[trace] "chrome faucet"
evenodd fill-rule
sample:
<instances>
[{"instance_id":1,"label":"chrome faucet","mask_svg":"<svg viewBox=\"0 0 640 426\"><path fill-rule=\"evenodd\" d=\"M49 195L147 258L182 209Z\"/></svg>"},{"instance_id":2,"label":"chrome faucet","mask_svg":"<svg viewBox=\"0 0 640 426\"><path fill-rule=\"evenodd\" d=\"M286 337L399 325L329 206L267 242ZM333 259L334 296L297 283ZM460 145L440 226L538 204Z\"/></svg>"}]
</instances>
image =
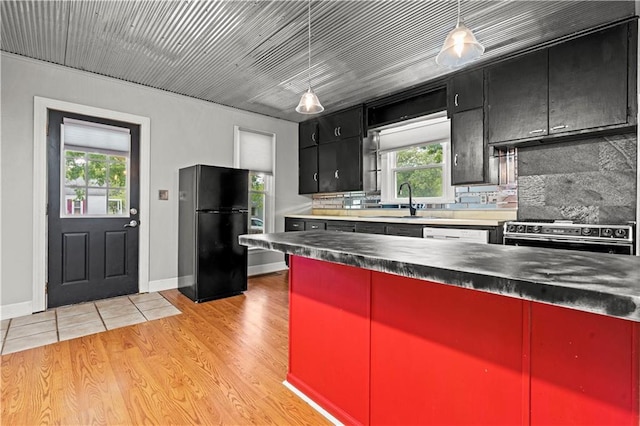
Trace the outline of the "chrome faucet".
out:
<instances>
[{"instance_id":1,"label":"chrome faucet","mask_svg":"<svg viewBox=\"0 0 640 426\"><path fill-rule=\"evenodd\" d=\"M409 193L409 206L410 216L416 216L416 209L413 205L412 198L412 190L411 186L409 182L405 182L400 185L398 192L399 196L402 190L405 185L408 187Z\"/></svg>"}]
</instances>

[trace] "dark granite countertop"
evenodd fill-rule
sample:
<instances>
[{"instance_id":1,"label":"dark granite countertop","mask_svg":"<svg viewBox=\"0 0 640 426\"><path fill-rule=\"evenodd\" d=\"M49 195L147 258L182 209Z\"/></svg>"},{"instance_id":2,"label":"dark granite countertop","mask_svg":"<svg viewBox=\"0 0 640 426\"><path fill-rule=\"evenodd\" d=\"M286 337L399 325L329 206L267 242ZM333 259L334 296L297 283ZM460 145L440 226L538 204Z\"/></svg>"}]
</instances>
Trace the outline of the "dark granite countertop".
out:
<instances>
[{"instance_id":1,"label":"dark granite countertop","mask_svg":"<svg viewBox=\"0 0 640 426\"><path fill-rule=\"evenodd\" d=\"M465 288L545 303L640 322L640 257L575 251L514 246L491 245L382 235L319 231L302 231L256 235L241 235L239 239L241 244L398 275L433 281Z\"/></svg>"}]
</instances>

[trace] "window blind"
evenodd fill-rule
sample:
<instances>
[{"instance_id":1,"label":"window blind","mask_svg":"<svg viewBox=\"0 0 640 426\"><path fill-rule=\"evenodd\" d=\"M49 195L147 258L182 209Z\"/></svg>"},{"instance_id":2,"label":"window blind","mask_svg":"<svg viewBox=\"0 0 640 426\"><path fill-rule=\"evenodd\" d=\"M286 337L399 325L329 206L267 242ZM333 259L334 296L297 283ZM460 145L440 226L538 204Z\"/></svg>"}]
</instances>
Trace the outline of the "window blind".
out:
<instances>
[{"instance_id":1,"label":"window blind","mask_svg":"<svg viewBox=\"0 0 640 426\"><path fill-rule=\"evenodd\" d=\"M273 174L273 136L249 131L239 130L238 132L239 160L239 167L245 169L257 172L269 173Z\"/></svg>"},{"instance_id":2,"label":"window blind","mask_svg":"<svg viewBox=\"0 0 640 426\"><path fill-rule=\"evenodd\" d=\"M121 152L128 153L130 150L130 132L128 128L124 128L77 120L68 118L64 118L63 125L63 139L65 147L79 147Z\"/></svg>"},{"instance_id":3,"label":"window blind","mask_svg":"<svg viewBox=\"0 0 640 426\"><path fill-rule=\"evenodd\" d=\"M427 117L423 120L400 126L387 129L381 130L379 134L379 152L386 152L393 151L413 146L446 142L450 141L450 120L442 113L437 113L439 114Z\"/></svg>"}]
</instances>

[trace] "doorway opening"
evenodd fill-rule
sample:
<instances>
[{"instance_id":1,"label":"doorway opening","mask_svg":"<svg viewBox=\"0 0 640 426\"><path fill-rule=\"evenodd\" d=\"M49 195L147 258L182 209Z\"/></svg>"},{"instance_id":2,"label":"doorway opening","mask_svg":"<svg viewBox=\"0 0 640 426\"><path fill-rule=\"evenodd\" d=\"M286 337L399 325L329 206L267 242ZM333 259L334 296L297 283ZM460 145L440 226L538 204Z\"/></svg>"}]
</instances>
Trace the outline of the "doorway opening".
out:
<instances>
[{"instance_id":1,"label":"doorway opening","mask_svg":"<svg viewBox=\"0 0 640 426\"><path fill-rule=\"evenodd\" d=\"M44 311L47 307L46 284L48 273L47 261L48 255L48 244L47 195L48 187L47 158L47 121L50 109L92 117L96 117L100 120L110 120L127 123L139 127L139 205L137 217L138 246L136 250L139 261L136 292L148 292L149 288L149 167L150 119L146 117L40 97L34 97L34 176L33 191L34 203L33 254L34 264L33 273L32 312ZM111 243L119 243L123 240L121 231L111 236ZM105 199L107 210L111 207L117 208L122 202L121 197L119 204L116 200L109 205L109 194ZM70 240L70 244L80 242L81 238ZM113 194L119 189L112 186ZM122 207L123 216L126 208ZM75 207L73 201L71 207Z\"/></svg>"}]
</instances>

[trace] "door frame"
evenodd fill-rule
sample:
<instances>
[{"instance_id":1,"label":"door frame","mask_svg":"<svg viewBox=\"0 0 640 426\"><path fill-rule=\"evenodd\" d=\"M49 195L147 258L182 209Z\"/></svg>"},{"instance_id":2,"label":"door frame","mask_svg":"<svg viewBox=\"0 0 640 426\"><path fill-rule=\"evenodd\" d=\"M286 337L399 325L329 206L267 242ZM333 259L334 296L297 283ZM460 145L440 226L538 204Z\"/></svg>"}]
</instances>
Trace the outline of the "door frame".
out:
<instances>
[{"instance_id":1,"label":"door frame","mask_svg":"<svg viewBox=\"0 0 640 426\"><path fill-rule=\"evenodd\" d=\"M150 229L149 225L150 185L150 118L117 111L77 104L38 96L34 96L34 125L33 132L34 136L33 173L33 239L32 312L46 311L47 251L48 239L47 216L47 136L48 110L52 109L132 123L140 126L140 177L139 181L140 193L139 259L138 290L141 294L149 291L149 243Z\"/></svg>"}]
</instances>

